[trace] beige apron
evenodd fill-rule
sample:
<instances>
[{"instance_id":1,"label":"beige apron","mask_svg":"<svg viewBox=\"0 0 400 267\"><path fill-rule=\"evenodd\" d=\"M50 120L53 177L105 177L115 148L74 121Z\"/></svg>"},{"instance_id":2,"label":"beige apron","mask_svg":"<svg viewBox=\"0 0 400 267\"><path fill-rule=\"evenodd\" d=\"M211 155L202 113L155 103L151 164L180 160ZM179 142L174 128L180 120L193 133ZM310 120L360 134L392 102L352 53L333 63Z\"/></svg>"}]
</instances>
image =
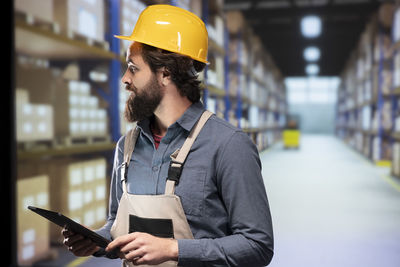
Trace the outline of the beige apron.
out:
<instances>
[{"instance_id":1,"label":"beige apron","mask_svg":"<svg viewBox=\"0 0 400 267\"><path fill-rule=\"evenodd\" d=\"M110 232L113 238L133 232L146 232L161 237L179 239L193 239L193 235L188 223L179 197L174 194L175 189L175 185L179 183L180 174L184 163L193 143L204 125L212 114L211 112L205 111L190 133L188 137L181 148L171 155L171 161L165 188L165 193L162 195L140 195L128 194L126 186L127 170L134 147L140 131L136 128L128 132L125 139L124 150L124 163L121 169L121 176L123 192L120 201L116 217ZM169 261L156 266L168 267L173 266L177 266L177 262L173 261ZM130 267L135 266L130 262L123 260L122 266Z\"/></svg>"}]
</instances>

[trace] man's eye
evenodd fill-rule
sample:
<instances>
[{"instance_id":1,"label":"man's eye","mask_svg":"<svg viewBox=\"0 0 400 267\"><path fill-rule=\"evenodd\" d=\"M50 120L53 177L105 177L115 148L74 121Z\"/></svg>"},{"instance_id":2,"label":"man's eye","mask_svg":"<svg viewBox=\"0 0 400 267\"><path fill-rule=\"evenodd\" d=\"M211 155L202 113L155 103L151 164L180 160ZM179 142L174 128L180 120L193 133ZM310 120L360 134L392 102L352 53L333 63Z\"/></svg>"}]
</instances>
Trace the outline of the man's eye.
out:
<instances>
[{"instance_id":1,"label":"man's eye","mask_svg":"<svg viewBox=\"0 0 400 267\"><path fill-rule=\"evenodd\" d=\"M137 70L137 68L133 66L131 66L128 68L131 73L134 74Z\"/></svg>"}]
</instances>

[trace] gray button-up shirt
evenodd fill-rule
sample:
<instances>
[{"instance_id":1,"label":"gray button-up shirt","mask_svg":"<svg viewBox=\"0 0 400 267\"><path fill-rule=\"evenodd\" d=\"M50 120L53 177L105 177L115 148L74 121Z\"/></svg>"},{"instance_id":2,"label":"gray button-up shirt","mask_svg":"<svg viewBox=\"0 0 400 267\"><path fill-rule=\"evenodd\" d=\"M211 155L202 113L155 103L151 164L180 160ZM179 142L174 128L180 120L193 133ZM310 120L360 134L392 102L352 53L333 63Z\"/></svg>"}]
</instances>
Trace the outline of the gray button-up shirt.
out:
<instances>
[{"instance_id":1,"label":"gray button-up shirt","mask_svg":"<svg viewBox=\"0 0 400 267\"><path fill-rule=\"evenodd\" d=\"M195 240L178 240L179 253L178 266L265 266L271 261L273 254L273 235L270 211L264 184L261 173L261 164L256 147L247 135L227 122L213 115L207 122L194 143L184 165L179 183L174 191L181 199L183 208ZM137 124L141 131L128 169L127 189L130 194L141 194L155 195L164 193L171 154L182 146L190 131L200 117L204 109L203 105L199 102L193 104L175 123L170 126L156 150L147 118ZM116 216L120 198L123 192L120 174L120 170L123 160L124 136L118 141L115 154L110 193L109 213L107 223L97 232L111 240L110 229Z\"/></svg>"}]
</instances>

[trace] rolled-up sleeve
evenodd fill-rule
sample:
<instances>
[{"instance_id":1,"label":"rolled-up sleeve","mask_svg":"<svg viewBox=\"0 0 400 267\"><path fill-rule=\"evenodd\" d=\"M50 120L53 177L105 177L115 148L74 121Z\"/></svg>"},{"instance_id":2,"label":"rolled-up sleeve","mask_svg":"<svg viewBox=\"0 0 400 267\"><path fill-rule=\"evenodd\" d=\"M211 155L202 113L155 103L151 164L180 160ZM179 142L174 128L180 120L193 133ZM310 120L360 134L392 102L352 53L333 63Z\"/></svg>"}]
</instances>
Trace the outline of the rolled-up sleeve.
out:
<instances>
[{"instance_id":1,"label":"rolled-up sleeve","mask_svg":"<svg viewBox=\"0 0 400 267\"><path fill-rule=\"evenodd\" d=\"M266 191L261 172L261 164L257 148L246 134L237 130L226 143L222 149L216 164L216 178L218 190L229 217L229 226L231 234L220 238L187 240L187 239L178 240L179 251L178 266L245 266L249 267L264 266L269 264L273 255L273 233L271 216Z\"/></svg>"}]
</instances>

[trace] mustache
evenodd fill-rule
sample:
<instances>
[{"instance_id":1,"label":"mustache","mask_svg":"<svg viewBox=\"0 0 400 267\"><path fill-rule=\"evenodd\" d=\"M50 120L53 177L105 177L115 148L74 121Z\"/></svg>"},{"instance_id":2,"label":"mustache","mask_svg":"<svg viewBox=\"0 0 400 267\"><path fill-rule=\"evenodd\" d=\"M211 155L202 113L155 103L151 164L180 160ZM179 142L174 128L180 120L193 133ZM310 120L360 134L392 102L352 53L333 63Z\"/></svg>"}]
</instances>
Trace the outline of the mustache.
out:
<instances>
[{"instance_id":1,"label":"mustache","mask_svg":"<svg viewBox=\"0 0 400 267\"><path fill-rule=\"evenodd\" d=\"M133 85L126 84L125 89L126 90L130 92L134 92L136 95L137 91L137 88Z\"/></svg>"}]
</instances>

